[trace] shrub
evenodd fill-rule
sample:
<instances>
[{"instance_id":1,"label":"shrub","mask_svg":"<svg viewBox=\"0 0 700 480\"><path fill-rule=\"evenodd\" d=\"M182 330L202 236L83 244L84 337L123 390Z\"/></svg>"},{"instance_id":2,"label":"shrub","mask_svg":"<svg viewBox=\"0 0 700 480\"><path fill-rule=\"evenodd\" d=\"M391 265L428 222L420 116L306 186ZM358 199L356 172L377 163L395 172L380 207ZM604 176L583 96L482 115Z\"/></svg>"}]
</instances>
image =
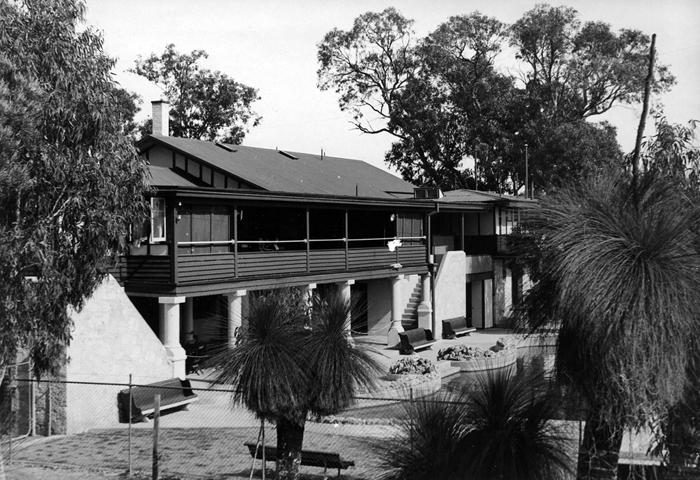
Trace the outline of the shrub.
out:
<instances>
[{"instance_id":1,"label":"shrub","mask_svg":"<svg viewBox=\"0 0 700 480\"><path fill-rule=\"evenodd\" d=\"M439 350L437 358L439 360L444 360L461 361L483 356L485 351L482 348L478 347L463 345L454 345Z\"/></svg>"},{"instance_id":2,"label":"shrub","mask_svg":"<svg viewBox=\"0 0 700 480\"><path fill-rule=\"evenodd\" d=\"M460 345L449 346L439 350L437 360L463 361L481 357L493 357L499 355L503 350L507 350L513 347L513 344L504 338L499 338L495 345L486 350L482 348L474 346Z\"/></svg>"},{"instance_id":3,"label":"shrub","mask_svg":"<svg viewBox=\"0 0 700 480\"><path fill-rule=\"evenodd\" d=\"M434 364L428 359L414 355L412 356L400 359L389 367L389 374L416 374L427 375L436 371Z\"/></svg>"}]
</instances>

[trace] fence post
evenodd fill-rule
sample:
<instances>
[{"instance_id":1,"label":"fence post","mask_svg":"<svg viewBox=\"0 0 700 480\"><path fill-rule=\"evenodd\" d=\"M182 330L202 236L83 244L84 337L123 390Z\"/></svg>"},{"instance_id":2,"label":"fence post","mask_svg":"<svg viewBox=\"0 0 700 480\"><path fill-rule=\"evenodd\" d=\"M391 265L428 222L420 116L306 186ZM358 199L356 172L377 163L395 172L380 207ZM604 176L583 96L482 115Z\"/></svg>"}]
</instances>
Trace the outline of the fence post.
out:
<instances>
[{"instance_id":1,"label":"fence post","mask_svg":"<svg viewBox=\"0 0 700 480\"><path fill-rule=\"evenodd\" d=\"M36 436L36 400L35 389L36 379L32 374L30 385L30 436Z\"/></svg>"},{"instance_id":2,"label":"fence post","mask_svg":"<svg viewBox=\"0 0 700 480\"><path fill-rule=\"evenodd\" d=\"M52 434L52 384L50 381L47 385L47 437L50 437Z\"/></svg>"},{"instance_id":3,"label":"fence post","mask_svg":"<svg viewBox=\"0 0 700 480\"><path fill-rule=\"evenodd\" d=\"M152 473L152 480L158 480L159 476L158 453L159 419L160 415L160 401L161 399L160 394L154 394L154 420L153 443Z\"/></svg>"},{"instance_id":4,"label":"fence post","mask_svg":"<svg viewBox=\"0 0 700 480\"><path fill-rule=\"evenodd\" d=\"M132 452L132 374L129 374L129 383L128 390L129 394L128 401L128 469L127 474L129 479L132 475L132 460L131 456Z\"/></svg>"},{"instance_id":5,"label":"fence post","mask_svg":"<svg viewBox=\"0 0 700 480\"><path fill-rule=\"evenodd\" d=\"M15 418L14 413L14 401L15 393L12 388L12 384L16 382L16 370L15 375L12 377L9 390L10 390L10 405L9 420L7 428L8 438L8 459L7 464L10 465L12 461L12 441L14 421Z\"/></svg>"},{"instance_id":6,"label":"fence post","mask_svg":"<svg viewBox=\"0 0 700 480\"><path fill-rule=\"evenodd\" d=\"M414 435L414 425L413 421L414 417L414 398L413 387L410 387L410 412L409 416L410 420L410 442L411 454L414 455L414 443L413 439Z\"/></svg>"}]
</instances>

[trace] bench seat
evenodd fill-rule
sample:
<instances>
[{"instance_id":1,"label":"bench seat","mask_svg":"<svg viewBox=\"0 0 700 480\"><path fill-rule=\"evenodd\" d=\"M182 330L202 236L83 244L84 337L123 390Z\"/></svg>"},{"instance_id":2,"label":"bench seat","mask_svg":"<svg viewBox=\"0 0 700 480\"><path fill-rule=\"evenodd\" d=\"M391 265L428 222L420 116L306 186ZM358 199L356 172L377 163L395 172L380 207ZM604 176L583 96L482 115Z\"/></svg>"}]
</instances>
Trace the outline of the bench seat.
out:
<instances>
[{"instance_id":1,"label":"bench seat","mask_svg":"<svg viewBox=\"0 0 700 480\"><path fill-rule=\"evenodd\" d=\"M454 318L442 320L442 335L443 339L451 339L461 335L467 335L477 330L475 328L467 325L467 319L464 317L457 317Z\"/></svg>"},{"instance_id":2,"label":"bench seat","mask_svg":"<svg viewBox=\"0 0 700 480\"><path fill-rule=\"evenodd\" d=\"M400 339L399 352L403 355L412 354L414 351L429 348L436 343L431 330L422 328L417 328L415 329L407 330L398 334Z\"/></svg>"},{"instance_id":3,"label":"bench seat","mask_svg":"<svg viewBox=\"0 0 700 480\"><path fill-rule=\"evenodd\" d=\"M324 467L324 475L329 468L338 470L338 476L340 476L341 470L355 465L354 461L343 460L338 453L306 450L302 450L301 455L301 464L308 466ZM253 442L245 442L244 444L249 450L251 457L258 459L262 459L262 448L260 448ZM277 461L277 448L274 446L265 446L265 456L266 460Z\"/></svg>"},{"instance_id":4,"label":"bench seat","mask_svg":"<svg viewBox=\"0 0 700 480\"><path fill-rule=\"evenodd\" d=\"M142 421L154 412L154 395L160 394L160 411L184 407L197 399L197 395L193 392L190 381L186 379L174 378L146 385L133 386L131 390L131 422ZM118 398L119 420L122 423L129 423L129 388L119 391Z\"/></svg>"}]
</instances>

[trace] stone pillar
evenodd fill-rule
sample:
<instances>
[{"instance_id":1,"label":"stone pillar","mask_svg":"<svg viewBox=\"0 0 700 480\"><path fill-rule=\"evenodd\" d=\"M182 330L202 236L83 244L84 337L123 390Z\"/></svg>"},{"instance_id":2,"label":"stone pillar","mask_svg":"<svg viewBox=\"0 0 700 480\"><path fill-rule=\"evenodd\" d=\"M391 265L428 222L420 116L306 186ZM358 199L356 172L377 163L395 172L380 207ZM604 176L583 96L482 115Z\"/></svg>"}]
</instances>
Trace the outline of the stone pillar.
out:
<instances>
[{"instance_id":1,"label":"stone pillar","mask_svg":"<svg viewBox=\"0 0 700 480\"><path fill-rule=\"evenodd\" d=\"M493 292L493 279L485 279L483 282L483 287L484 309L483 316L484 314L484 328L492 328L494 325L494 316L493 305L494 301Z\"/></svg>"},{"instance_id":2,"label":"stone pillar","mask_svg":"<svg viewBox=\"0 0 700 480\"><path fill-rule=\"evenodd\" d=\"M436 329L432 328L432 311L431 288L431 274L429 273L423 275L421 280L422 284L422 299L417 309L418 327L421 328L433 330L436 339L438 337L438 333L441 335L441 331L439 332L435 332Z\"/></svg>"},{"instance_id":3,"label":"stone pillar","mask_svg":"<svg viewBox=\"0 0 700 480\"><path fill-rule=\"evenodd\" d=\"M401 287L405 275L398 275L391 279L392 285L392 297L391 322L387 338L387 345L391 347L397 345L400 341L398 334L399 333L404 331L402 324L403 302Z\"/></svg>"},{"instance_id":4,"label":"stone pillar","mask_svg":"<svg viewBox=\"0 0 700 480\"><path fill-rule=\"evenodd\" d=\"M243 297L247 294L246 290L238 290L234 292L226 294L228 305L228 313L227 317L228 329L228 344L229 348L233 348L235 345L237 330L241 327L242 321L242 305Z\"/></svg>"},{"instance_id":5,"label":"stone pillar","mask_svg":"<svg viewBox=\"0 0 700 480\"><path fill-rule=\"evenodd\" d=\"M184 379L186 374L185 367L186 354L180 343L180 304L185 302L185 297L159 297L159 323L160 339L165 348L167 356L171 363L172 367L172 376Z\"/></svg>"},{"instance_id":6,"label":"stone pillar","mask_svg":"<svg viewBox=\"0 0 700 480\"><path fill-rule=\"evenodd\" d=\"M193 297L188 297L183 305L181 303L182 325L182 333L185 344L194 342L194 330L193 307Z\"/></svg>"},{"instance_id":7,"label":"stone pillar","mask_svg":"<svg viewBox=\"0 0 700 480\"><path fill-rule=\"evenodd\" d=\"M338 291L342 298L350 302L352 298L351 293L351 286L355 284L355 280L353 279L338 283ZM348 318L346 329L346 335L350 341L352 340L351 329L351 325L352 319Z\"/></svg>"}]
</instances>

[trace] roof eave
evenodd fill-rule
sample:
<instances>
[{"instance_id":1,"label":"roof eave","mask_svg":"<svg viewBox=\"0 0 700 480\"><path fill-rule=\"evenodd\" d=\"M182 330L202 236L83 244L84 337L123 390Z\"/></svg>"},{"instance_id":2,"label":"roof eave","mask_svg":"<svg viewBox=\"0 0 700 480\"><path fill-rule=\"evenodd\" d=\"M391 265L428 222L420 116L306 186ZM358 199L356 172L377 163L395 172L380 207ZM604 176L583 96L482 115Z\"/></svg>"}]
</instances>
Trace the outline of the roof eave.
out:
<instances>
[{"instance_id":1,"label":"roof eave","mask_svg":"<svg viewBox=\"0 0 700 480\"><path fill-rule=\"evenodd\" d=\"M434 202L418 199L407 199L347 196L280 192L258 190L238 189L234 190L205 187L155 186L158 195L170 195L180 198L196 198L205 199L270 201L296 203L319 204L328 204L331 200L340 205L353 205L398 207L415 209L428 211L434 209Z\"/></svg>"}]
</instances>

